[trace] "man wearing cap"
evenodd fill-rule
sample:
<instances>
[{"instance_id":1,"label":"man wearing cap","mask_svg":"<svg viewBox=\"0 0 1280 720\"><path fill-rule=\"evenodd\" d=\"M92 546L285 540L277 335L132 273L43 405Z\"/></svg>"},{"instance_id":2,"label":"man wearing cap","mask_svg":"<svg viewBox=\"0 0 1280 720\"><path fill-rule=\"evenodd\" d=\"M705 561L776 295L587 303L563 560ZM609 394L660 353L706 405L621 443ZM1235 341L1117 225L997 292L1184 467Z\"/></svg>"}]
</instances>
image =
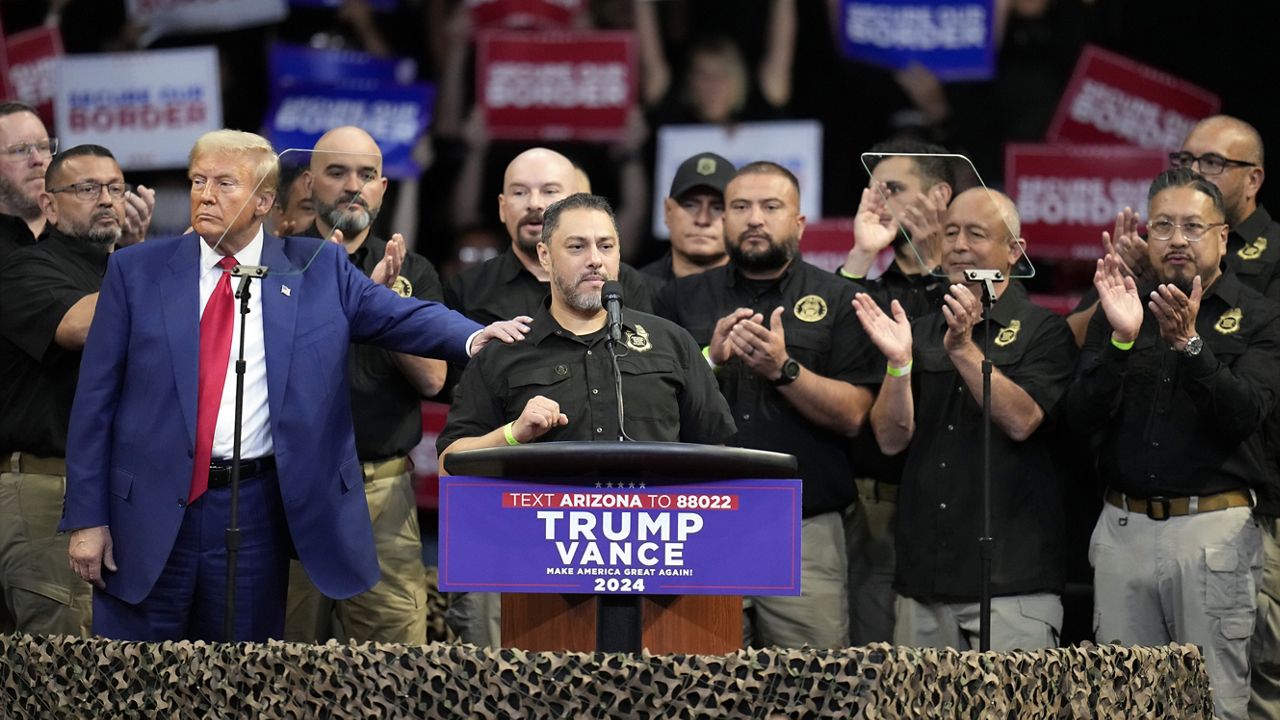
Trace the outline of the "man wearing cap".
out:
<instances>
[{"instance_id":1,"label":"man wearing cap","mask_svg":"<svg viewBox=\"0 0 1280 720\"><path fill-rule=\"evenodd\" d=\"M664 222L670 234L670 250L660 258L639 269L664 283L723 265L728 261L723 235L724 188L737 169L728 160L714 153L704 152L686 159L679 167L673 179L669 195L664 201Z\"/></svg>"}]
</instances>

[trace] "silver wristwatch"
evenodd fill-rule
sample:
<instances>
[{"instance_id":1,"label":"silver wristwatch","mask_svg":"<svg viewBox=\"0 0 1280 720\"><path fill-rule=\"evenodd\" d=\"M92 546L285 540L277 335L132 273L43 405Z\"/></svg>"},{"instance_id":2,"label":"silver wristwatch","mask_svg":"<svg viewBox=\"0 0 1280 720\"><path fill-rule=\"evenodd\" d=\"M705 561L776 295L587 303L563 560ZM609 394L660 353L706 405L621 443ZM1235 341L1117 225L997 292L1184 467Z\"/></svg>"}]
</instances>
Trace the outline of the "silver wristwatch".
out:
<instances>
[{"instance_id":1,"label":"silver wristwatch","mask_svg":"<svg viewBox=\"0 0 1280 720\"><path fill-rule=\"evenodd\" d=\"M1198 334L1190 337L1187 341L1182 352L1189 357L1194 357L1200 354L1204 345L1202 338Z\"/></svg>"}]
</instances>

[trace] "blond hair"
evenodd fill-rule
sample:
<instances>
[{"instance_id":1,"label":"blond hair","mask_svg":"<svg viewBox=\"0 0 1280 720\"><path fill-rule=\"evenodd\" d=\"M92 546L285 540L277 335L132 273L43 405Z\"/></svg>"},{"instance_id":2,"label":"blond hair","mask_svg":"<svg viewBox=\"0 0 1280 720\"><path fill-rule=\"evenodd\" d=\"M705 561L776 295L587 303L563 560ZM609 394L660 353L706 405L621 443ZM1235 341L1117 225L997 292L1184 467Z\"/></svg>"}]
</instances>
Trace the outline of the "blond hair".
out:
<instances>
[{"instance_id":1,"label":"blond hair","mask_svg":"<svg viewBox=\"0 0 1280 720\"><path fill-rule=\"evenodd\" d=\"M258 192L276 192L279 179L279 165L278 158L269 142L258 134L228 129L220 129L205 133L197 139L189 154L189 167L201 156L221 154L246 156L257 164L253 169L253 178Z\"/></svg>"}]
</instances>

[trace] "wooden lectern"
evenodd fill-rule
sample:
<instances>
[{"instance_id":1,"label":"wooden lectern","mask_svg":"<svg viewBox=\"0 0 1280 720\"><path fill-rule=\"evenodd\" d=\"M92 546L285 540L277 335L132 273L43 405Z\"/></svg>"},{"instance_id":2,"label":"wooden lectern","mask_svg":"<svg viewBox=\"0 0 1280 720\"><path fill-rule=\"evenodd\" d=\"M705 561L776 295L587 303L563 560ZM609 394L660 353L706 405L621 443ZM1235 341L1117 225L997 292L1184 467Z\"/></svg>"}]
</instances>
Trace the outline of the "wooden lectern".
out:
<instances>
[{"instance_id":1,"label":"wooden lectern","mask_svg":"<svg viewBox=\"0 0 1280 720\"><path fill-rule=\"evenodd\" d=\"M612 651L639 652L642 648L656 654L684 653L726 654L742 647L741 595L618 595L502 593L502 646L534 651ZM547 442L514 447L490 448L452 453L445 458L445 470L451 475L520 478L558 477L571 478L677 479L690 484L703 480L741 478L792 478L798 472L794 456L766 451L677 443L624 442L620 443L576 442Z\"/></svg>"}]
</instances>

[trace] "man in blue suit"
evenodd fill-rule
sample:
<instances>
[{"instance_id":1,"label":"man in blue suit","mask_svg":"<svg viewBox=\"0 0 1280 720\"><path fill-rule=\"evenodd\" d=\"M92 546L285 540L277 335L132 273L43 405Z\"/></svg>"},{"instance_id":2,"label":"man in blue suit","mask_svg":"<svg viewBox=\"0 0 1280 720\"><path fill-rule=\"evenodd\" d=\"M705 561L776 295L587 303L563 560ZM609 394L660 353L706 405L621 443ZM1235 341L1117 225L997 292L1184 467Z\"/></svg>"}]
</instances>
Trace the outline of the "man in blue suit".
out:
<instances>
[{"instance_id":1,"label":"man in blue suit","mask_svg":"<svg viewBox=\"0 0 1280 720\"><path fill-rule=\"evenodd\" d=\"M240 533L233 640L261 640L282 635L289 556L295 553L320 591L333 598L347 598L373 586L380 574L353 436L345 359L351 341L371 344L397 351L463 362L493 337L509 342L522 338L527 326L517 320L481 327L438 304L406 299L366 278L336 245L318 239L280 238L263 234L262 224L274 201L278 162L265 138L222 129L200 137L190 153L192 234L168 241L152 241L115 254L110 262L86 346L69 430L67 495L61 530L72 530L69 552L72 569L94 586L93 631L100 636L150 641L185 639L223 640L230 463L234 438L236 342L242 331L227 269L234 264L269 266L270 274L255 285L244 324L245 362L239 515Z\"/></svg>"}]
</instances>

